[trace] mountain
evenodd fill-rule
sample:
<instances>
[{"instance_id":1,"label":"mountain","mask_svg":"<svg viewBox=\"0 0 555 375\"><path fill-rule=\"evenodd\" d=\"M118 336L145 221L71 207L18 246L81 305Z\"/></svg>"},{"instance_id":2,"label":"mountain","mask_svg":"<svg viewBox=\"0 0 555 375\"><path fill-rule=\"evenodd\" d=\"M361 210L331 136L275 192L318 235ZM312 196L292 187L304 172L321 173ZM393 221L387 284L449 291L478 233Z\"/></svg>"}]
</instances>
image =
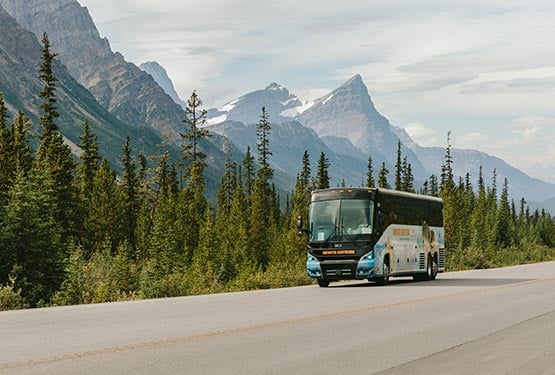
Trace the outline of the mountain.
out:
<instances>
[{"instance_id":1,"label":"mountain","mask_svg":"<svg viewBox=\"0 0 555 375\"><path fill-rule=\"evenodd\" d=\"M0 4L15 18L20 25L38 35L46 31L52 44L52 50L59 54L58 58L67 67L70 74L82 85L90 91L99 103L120 121L139 127L151 127L177 145L181 144L180 132L187 132L182 122L186 116L185 112L160 86L151 75L145 72L135 65L126 61L120 53L113 52L107 39L101 37L86 7L82 7L76 0L0 0ZM202 147L220 174L225 157L224 153L216 146L224 142L216 138L213 142L202 142Z\"/></svg>"},{"instance_id":2,"label":"mountain","mask_svg":"<svg viewBox=\"0 0 555 375\"><path fill-rule=\"evenodd\" d=\"M398 137L393 133L389 121L377 111L372 101L367 88L360 75L355 75L350 79L332 92L315 100L313 105L294 118L302 124L315 130L318 135L322 137L332 136L349 138L352 144L367 154L381 154L390 165L395 165ZM403 153L412 165L412 170L415 178L423 181L429 176L428 172L414 153L410 149L404 148Z\"/></svg>"},{"instance_id":3,"label":"mountain","mask_svg":"<svg viewBox=\"0 0 555 375\"><path fill-rule=\"evenodd\" d=\"M502 186L503 181L506 177L509 182L509 194L513 199L518 200L522 197L532 198L536 201L542 201L555 197L555 185L531 177L497 157L475 150L467 150L452 148L451 153L453 160L453 172L456 177L463 177L469 172L475 185L478 178L480 165L483 169L483 175L486 183L491 184L489 180L493 175L493 170L497 171L497 181L498 187ZM427 168L431 174L441 170L441 167L444 162L445 148L437 147L422 147L413 141L403 129L395 127L391 127L405 145L413 151Z\"/></svg>"},{"instance_id":4,"label":"mountain","mask_svg":"<svg viewBox=\"0 0 555 375\"><path fill-rule=\"evenodd\" d=\"M332 185L343 179L350 185L356 186L365 179L368 154L372 156L375 175L384 160L390 172L389 180L392 182L398 140L403 144L402 153L412 165L417 187L431 175L440 173L446 149L437 147L420 147L403 129L391 125L387 119L377 111L360 75L356 75L334 90L308 104L304 104L286 89L274 83L265 89L252 92L232 101L222 108L209 110L212 122L221 124L208 127L227 137L241 149L249 145L253 148L256 142L254 126L244 125L258 122L262 105L271 108L273 131L278 132L271 140L271 147L281 149L274 154L275 166L293 176L299 171L299 159L306 148L314 160L322 152L326 153L331 163L330 174L336 178ZM469 171L473 179L477 179L479 167L483 166L484 179L491 178L494 168L497 172L497 182L500 187L506 177L509 181L509 192L512 198L531 197L539 201L555 197L555 185L532 178L498 158L479 151L452 149L455 176L464 176ZM279 128L285 124L288 128L288 133Z\"/></svg>"},{"instance_id":5,"label":"mountain","mask_svg":"<svg viewBox=\"0 0 555 375\"><path fill-rule=\"evenodd\" d=\"M67 67L66 71L78 81L86 90L71 93L73 98L80 100L86 96L93 99L119 124L123 124L126 130L118 133L118 139L127 135L145 138L145 151L151 154L158 153L155 146L162 143L161 139L169 142L176 162L179 158L179 148L182 143L180 132L188 132L182 121L186 116L185 111L158 85L152 76L126 60L120 53L113 52L107 39L101 37L86 7L82 7L76 0L0 0L0 4L24 28L40 36L46 31L52 44L52 50L58 54L58 60ZM208 168L205 175L207 179L207 189L212 193L217 189L226 157L223 149L225 142L219 135L200 142L200 146L207 155ZM116 160L122 145L108 150L110 160ZM232 149L235 160L240 160L241 156L238 150ZM157 140L147 138L143 133L153 134ZM18 98L28 97L22 88ZM82 121L83 115L67 121ZM14 102L14 108L22 107L18 103ZM8 34L2 33L2 40ZM99 131L99 139L103 138Z\"/></svg>"},{"instance_id":6,"label":"mountain","mask_svg":"<svg viewBox=\"0 0 555 375\"><path fill-rule=\"evenodd\" d=\"M343 178L349 186L359 186L361 182L361 176L366 173L367 164L364 160L351 157L347 155L336 153L325 144L312 129L306 128L296 121L273 124L269 138L271 152L270 163L274 169L294 177L301 169L301 161L305 150L309 152L313 172L316 172L316 166L321 152L325 153L330 162L329 170L333 185L339 184ZM245 125L241 122L227 121L207 128L212 131L226 137L241 150L246 150L248 145L255 152L258 139L256 135L256 124ZM290 180L289 188L294 187L294 179Z\"/></svg>"},{"instance_id":7,"label":"mountain","mask_svg":"<svg viewBox=\"0 0 555 375\"><path fill-rule=\"evenodd\" d=\"M125 61L121 54L112 52L107 38L101 38L87 8L83 7L75 0L0 0L5 9L25 28L40 36L47 31L53 48L61 62L68 67L69 72L77 81L91 92L98 102L121 121L138 126L151 126L161 133L168 132L175 140L179 139L178 131L185 113L164 91L151 76L133 64Z\"/></svg>"},{"instance_id":8,"label":"mountain","mask_svg":"<svg viewBox=\"0 0 555 375\"><path fill-rule=\"evenodd\" d=\"M143 149L147 154L156 152L154 145L162 141L161 136L151 128L142 126L130 126L118 120L99 104L92 95L71 76L65 66L56 61L53 68L58 81L57 97L60 116L56 122L70 144L79 143L79 137L82 133L82 124L85 118L89 120L91 127L98 136L100 150L108 157L114 167L119 165L118 158L127 135L132 136L133 146L137 149ZM9 109L12 114L21 109L37 125L40 114L38 109L40 103L38 95L44 85L40 80L38 72L42 48L34 34L21 27L13 17L5 11L0 3L0 71L0 88Z\"/></svg>"},{"instance_id":9,"label":"mountain","mask_svg":"<svg viewBox=\"0 0 555 375\"><path fill-rule=\"evenodd\" d=\"M277 83L273 83L264 89L252 92L230 102L218 109L210 109L207 114L208 124L212 125L228 121L242 122L244 124L254 124L259 122L261 115L261 108L265 107L270 123L277 123L287 122L292 120L291 114L296 115L295 109L302 106L302 102L285 88Z\"/></svg>"},{"instance_id":10,"label":"mountain","mask_svg":"<svg viewBox=\"0 0 555 375\"><path fill-rule=\"evenodd\" d=\"M172 99L175 103L179 105L184 109L186 108L186 103L181 99L176 91L174 86L166 71L159 63L151 61L152 62L146 62L139 65L139 68L151 75L154 79L160 86Z\"/></svg>"}]
</instances>

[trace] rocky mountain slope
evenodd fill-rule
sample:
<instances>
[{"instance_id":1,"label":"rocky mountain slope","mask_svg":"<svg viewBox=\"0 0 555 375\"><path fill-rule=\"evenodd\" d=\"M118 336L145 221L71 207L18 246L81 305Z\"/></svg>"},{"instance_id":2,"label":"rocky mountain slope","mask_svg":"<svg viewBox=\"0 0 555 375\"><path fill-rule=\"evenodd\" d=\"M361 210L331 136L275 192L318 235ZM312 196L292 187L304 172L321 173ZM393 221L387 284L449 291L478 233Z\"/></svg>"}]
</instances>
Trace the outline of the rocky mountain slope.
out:
<instances>
[{"instance_id":1,"label":"rocky mountain slope","mask_svg":"<svg viewBox=\"0 0 555 375\"><path fill-rule=\"evenodd\" d=\"M65 136L70 142L79 143L78 137L82 132L82 124L85 118L88 119L92 128L98 136L100 149L109 159L116 168L119 164L118 159L127 135L131 136L134 148L143 150L147 153L156 153L155 145L162 140L159 134L149 127L139 126L129 126L116 118L98 103L92 95L71 76L65 66L58 62L54 66L55 75L59 79L57 92L60 116L56 121ZM21 108L34 124L38 123L40 101L38 95L43 86L38 73L41 55L41 47L35 35L21 27L11 15L9 15L0 4L0 90L3 94L8 107L13 114Z\"/></svg>"},{"instance_id":2,"label":"rocky mountain slope","mask_svg":"<svg viewBox=\"0 0 555 375\"><path fill-rule=\"evenodd\" d=\"M172 99L175 103L180 105L184 110L186 107L186 103L181 99L176 91L172 81L169 77L167 72L159 63L152 61L146 62L139 65L139 68L152 76L154 79L160 86Z\"/></svg>"},{"instance_id":3,"label":"rocky mountain slope","mask_svg":"<svg viewBox=\"0 0 555 375\"><path fill-rule=\"evenodd\" d=\"M179 157L179 148L182 142L179 132L188 132L181 121L186 117L185 112L160 86L151 75L145 72L135 65L126 61L122 55L111 50L108 40L101 37L86 7L82 7L76 0L0 0L5 9L21 26L37 35L47 32L54 52L58 53L58 60L67 67L67 71L87 90L81 95L88 95L116 119L116 123L125 124L128 130L117 137L125 137L126 133L137 134L147 130L155 135L158 141L144 140L149 144L148 149L154 149L162 138L170 143L177 161ZM208 188L217 188L223 169L225 155L222 148L226 141L216 136L207 141L202 141L200 145L206 154L209 167L206 172ZM233 149L236 160L241 157L240 151ZM120 147L109 151L112 159ZM80 92L75 92L74 96L79 98ZM24 97L23 92L18 97Z\"/></svg>"},{"instance_id":4,"label":"rocky mountain slope","mask_svg":"<svg viewBox=\"0 0 555 375\"><path fill-rule=\"evenodd\" d=\"M101 37L87 9L74 0L0 0L0 4L15 18L20 25L38 35L47 32L54 50L59 54L58 58L68 69L70 74L82 85L90 91L100 104L121 121L138 126L151 126L161 133L168 132L176 141L179 137L178 133L184 114L182 110L164 91L151 76L133 64L125 61L121 54L112 52L108 40Z\"/></svg>"},{"instance_id":5,"label":"rocky mountain slope","mask_svg":"<svg viewBox=\"0 0 555 375\"><path fill-rule=\"evenodd\" d=\"M381 153L390 166L395 164L398 138L392 131L389 121L377 111L369 95L368 90L360 75L356 75L328 94L316 100L312 106L296 116L296 120L302 124L315 130L319 136L331 136L348 138L354 146L367 153ZM404 148L403 153L412 165L413 173L417 179L425 180L430 174L414 153L410 149Z\"/></svg>"}]
</instances>

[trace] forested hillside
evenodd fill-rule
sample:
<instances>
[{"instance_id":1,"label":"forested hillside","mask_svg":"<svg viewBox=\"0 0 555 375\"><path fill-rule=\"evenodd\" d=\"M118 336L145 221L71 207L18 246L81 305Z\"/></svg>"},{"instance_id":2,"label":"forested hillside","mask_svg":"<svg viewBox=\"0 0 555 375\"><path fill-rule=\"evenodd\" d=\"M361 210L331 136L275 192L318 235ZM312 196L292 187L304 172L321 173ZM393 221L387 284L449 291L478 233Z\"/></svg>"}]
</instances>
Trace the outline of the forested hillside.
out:
<instances>
[{"instance_id":1,"label":"forested hillside","mask_svg":"<svg viewBox=\"0 0 555 375\"><path fill-rule=\"evenodd\" d=\"M0 309L88 303L298 285L310 282L305 276L306 243L297 233L293 218L306 215L311 189L329 187L329 161L322 151L313 174L307 151L300 161L296 186L289 196L279 196L273 183L274 173L269 163L272 154L269 136L272 130L264 107L256 128L257 150L246 149L242 163L234 163L229 152L215 207L206 199L204 174L207 157L197 145L211 134L203 126L207 115L196 92L188 99L182 139L182 163L171 163L168 150L163 144L157 154L135 156L129 139L122 145L118 177L116 170L99 152L97 139L87 119L83 119L79 161L74 158L58 127L56 82L52 67L55 58L45 33L39 73L44 88L37 95L40 106L39 135L32 134L32 125L22 112L10 116L0 94ZM504 180L500 189L494 173L488 186L480 173L475 187L468 174L466 180L454 182L449 142L440 176L433 175L422 187L415 188L411 166L398 142L395 169L391 176L384 163L376 174L369 154L367 186L390 187L397 189L441 196L445 204L445 225L448 265L450 269L486 267L552 259L555 240L554 220L544 211L530 212L524 199L517 203L508 199L509 182Z\"/></svg>"}]
</instances>

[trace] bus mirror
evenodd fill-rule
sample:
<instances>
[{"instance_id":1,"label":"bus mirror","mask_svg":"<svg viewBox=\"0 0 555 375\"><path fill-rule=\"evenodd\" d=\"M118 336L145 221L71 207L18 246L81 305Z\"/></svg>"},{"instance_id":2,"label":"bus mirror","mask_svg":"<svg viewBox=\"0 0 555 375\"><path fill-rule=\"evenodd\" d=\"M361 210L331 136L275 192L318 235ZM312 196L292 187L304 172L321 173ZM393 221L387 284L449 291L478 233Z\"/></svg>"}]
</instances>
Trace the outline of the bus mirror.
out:
<instances>
[{"instance_id":1,"label":"bus mirror","mask_svg":"<svg viewBox=\"0 0 555 375\"><path fill-rule=\"evenodd\" d=\"M301 216L298 216L297 219L296 223L298 232L299 235L303 235L304 231L303 230L303 220Z\"/></svg>"}]
</instances>

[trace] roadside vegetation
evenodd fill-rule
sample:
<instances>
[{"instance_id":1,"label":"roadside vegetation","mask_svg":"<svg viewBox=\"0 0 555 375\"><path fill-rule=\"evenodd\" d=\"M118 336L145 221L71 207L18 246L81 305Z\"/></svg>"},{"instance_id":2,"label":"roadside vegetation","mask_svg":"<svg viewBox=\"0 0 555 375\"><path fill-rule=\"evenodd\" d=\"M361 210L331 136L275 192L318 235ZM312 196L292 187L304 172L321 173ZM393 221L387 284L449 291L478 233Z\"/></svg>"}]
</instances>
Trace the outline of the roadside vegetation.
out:
<instances>
[{"instance_id":1,"label":"roadside vegetation","mask_svg":"<svg viewBox=\"0 0 555 375\"><path fill-rule=\"evenodd\" d=\"M195 91L187 102L187 118L183 120L182 161L172 161L166 147L162 144L157 155L134 154L130 137L122 147L120 162L121 175L100 155L96 138L87 120L83 121L79 161L74 158L56 125L57 111L56 82L52 64L56 56L45 33L40 71L44 89L39 93L40 109L39 134L33 134L34 127L21 110L11 119L0 92L0 310L59 305L92 303L293 286L310 283L305 272L306 240L297 235L294 218L306 215L312 189L330 187L329 162L324 152L319 155L316 172L312 175L310 157L306 151L302 158L294 191L284 197L277 194L270 163L272 152L268 139L271 129L264 107L257 127L257 150L247 149L241 163L235 163L229 150L218 194L212 205L205 195L204 171L208 163L199 142L210 135L204 126L206 113ZM419 193L441 196L445 203L445 225L448 270L494 267L555 259L555 226L553 218L545 211L530 211L524 199L516 204L508 199L508 181L504 181L499 195L495 172L488 187L481 172L474 187L469 176L456 182L453 177L449 140L440 177L432 176L418 189ZM402 146L399 142L392 188L415 192L411 166L402 155ZM368 186L390 187L386 165L382 165L375 177L370 155L366 182Z\"/></svg>"}]
</instances>

